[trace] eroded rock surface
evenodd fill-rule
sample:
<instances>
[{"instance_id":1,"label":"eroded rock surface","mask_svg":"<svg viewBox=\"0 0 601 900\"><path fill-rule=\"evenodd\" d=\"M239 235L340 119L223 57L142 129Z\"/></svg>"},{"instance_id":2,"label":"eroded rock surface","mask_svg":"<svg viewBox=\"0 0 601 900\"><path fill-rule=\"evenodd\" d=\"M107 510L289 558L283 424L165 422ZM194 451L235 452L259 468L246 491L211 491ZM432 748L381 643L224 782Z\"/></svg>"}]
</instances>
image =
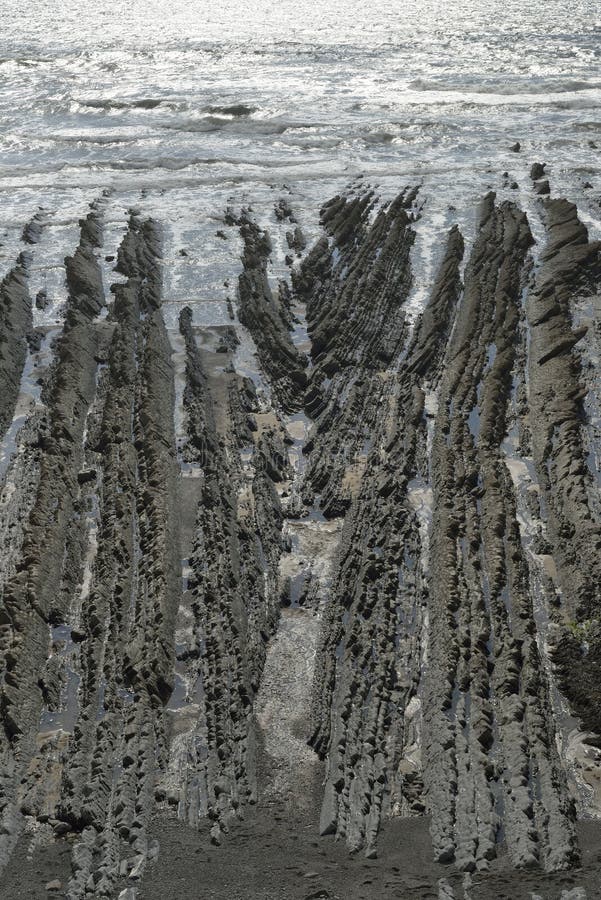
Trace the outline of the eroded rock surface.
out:
<instances>
[{"instance_id":1,"label":"eroded rock surface","mask_svg":"<svg viewBox=\"0 0 601 900\"><path fill-rule=\"evenodd\" d=\"M581 818L601 815L600 481L601 435L599 288L601 256L572 202L546 197L553 187L543 165L532 166L529 217L517 204L486 195L477 209L475 234L448 215L426 280L416 241L430 210L413 186L386 200L370 188L337 194L305 221L291 191L263 209L227 210L220 244L237 289L211 319L211 301L174 301L168 267L192 257L154 217L129 209L117 242L105 195L72 220L80 242L63 250L64 296L50 298L31 274L51 221L41 212L21 232L29 246L0 284L0 866L9 874L25 856L57 860L42 887L72 899L155 896L164 849L178 840L249 874L254 835L266 846L279 827L286 860L296 840L307 866L301 888L282 887L281 897L334 896L343 888L321 870L315 857L364 856L365 897L395 888L434 897L503 896L503 890L580 890L578 876L593 865ZM402 853L419 852L428 872L402 868Z\"/></svg>"}]
</instances>

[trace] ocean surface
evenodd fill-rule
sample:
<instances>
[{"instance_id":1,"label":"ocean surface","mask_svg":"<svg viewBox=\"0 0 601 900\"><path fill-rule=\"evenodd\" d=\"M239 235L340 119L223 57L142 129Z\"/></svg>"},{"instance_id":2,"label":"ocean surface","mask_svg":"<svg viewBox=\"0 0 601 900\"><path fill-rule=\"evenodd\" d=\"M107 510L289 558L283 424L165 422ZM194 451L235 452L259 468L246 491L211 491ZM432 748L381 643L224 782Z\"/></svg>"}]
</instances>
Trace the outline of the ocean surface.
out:
<instances>
[{"instance_id":1,"label":"ocean surface","mask_svg":"<svg viewBox=\"0 0 601 900\"><path fill-rule=\"evenodd\" d=\"M312 235L320 203L360 179L388 196L408 184L419 184L422 213L414 255L415 270L423 276L415 304L420 305L442 235L452 221L460 221L469 240L474 204L490 188L529 207L528 168L536 159L547 163L553 192L577 201L584 222L598 230L601 145L601 9L596 2L481 0L452 3L429 0L359 2L355 0L219 0L40 1L26 6L1 1L0 13L0 266L7 271L15 258L24 221L39 210L54 238L46 237L35 256L39 283L59 304L63 290L62 258L77 243L77 221L91 200L109 191L107 220L116 250L129 206L153 213L165 223L167 295L170 300L224 301L229 289L223 282L238 272L233 243L214 238L226 205L250 204L267 225L275 198L288 191L301 224ZM521 153L510 150L519 140Z\"/></svg>"}]
</instances>

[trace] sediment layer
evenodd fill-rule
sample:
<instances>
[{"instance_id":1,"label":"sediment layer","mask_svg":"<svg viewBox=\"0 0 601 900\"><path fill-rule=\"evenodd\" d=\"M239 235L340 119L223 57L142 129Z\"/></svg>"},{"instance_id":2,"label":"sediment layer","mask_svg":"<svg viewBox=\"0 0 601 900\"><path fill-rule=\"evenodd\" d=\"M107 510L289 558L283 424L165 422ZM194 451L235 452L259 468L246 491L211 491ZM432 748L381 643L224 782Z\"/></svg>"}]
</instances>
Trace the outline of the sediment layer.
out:
<instances>
[{"instance_id":1,"label":"sediment layer","mask_svg":"<svg viewBox=\"0 0 601 900\"><path fill-rule=\"evenodd\" d=\"M321 508L326 516L341 515L350 505L371 445L378 418L377 399L388 369L398 355L406 335L405 313L403 308L411 283L409 255L414 238L410 208L417 192L407 190L386 207L378 210L370 221L376 200L368 193L355 199L336 197L321 210L321 221L327 234L313 248L301 265L293 280L297 295L305 302L313 365L306 390L305 411L316 423L305 449L309 460L305 489L305 502L310 503L315 495L319 495Z\"/></svg>"},{"instance_id":2,"label":"sediment layer","mask_svg":"<svg viewBox=\"0 0 601 900\"><path fill-rule=\"evenodd\" d=\"M27 337L33 325L31 300L27 286L28 258L27 252L23 252L19 256L16 264L4 278L0 287L0 435L4 436L12 420L18 396L21 377L27 354Z\"/></svg>"},{"instance_id":3,"label":"sediment layer","mask_svg":"<svg viewBox=\"0 0 601 900\"><path fill-rule=\"evenodd\" d=\"M0 867L38 847L68 846L71 871L61 888L67 898L134 896L160 854L160 822L198 830L220 852L266 814L331 837L375 864L389 819L399 828L429 827L432 863L450 874L438 882L439 896L452 896L457 879L505 865L552 875L579 865L577 818L601 809L601 775L593 749L600 741L599 683L601 670L598 350L600 254L571 202L547 197L553 185L541 166L532 169L530 218L539 216L546 243L518 205L488 195L480 201L474 238L448 216L425 292L414 242L429 213L414 187L385 202L372 190L338 195L321 206L318 234L309 249L292 200L279 198L266 225L257 213L226 211L225 220L242 238L236 309L229 304L227 324L201 324L194 300L176 306L163 287L162 227L130 209L117 254L105 246L107 197L92 203L79 221L79 243L64 260L64 294L51 325L45 297L32 304L28 285L40 244L49 239L45 213L26 225L21 238L30 245L0 285L0 723ZM108 262L114 262L115 284L106 286Z\"/></svg>"},{"instance_id":4,"label":"sediment layer","mask_svg":"<svg viewBox=\"0 0 601 900\"><path fill-rule=\"evenodd\" d=\"M541 254L539 269L528 298L527 310L531 340L529 360L530 408L534 425L531 430L532 451L541 488L541 512L557 572L557 586L561 593L551 611L553 626L549 638L562 685L574 710L587 729L597 733L601 719L601 621L598 616L601 605L601 524L598 507L592 499L598 488L596 474L586 463L583 399L586 393L577 345L586 334L587 326L574 327L572 317L576 298L597 294L601 283L601 250L598 242L589 241L587 230L578 218L576 206L564 200L550 200L545 204L546 244Z\"/></svg>"},{"instance_id":5,"label":"sediment layer","mask_svg":"<svg viewBox=\"0 0 601 900\"><path fill-rule=\"evenodd\" d=\"M290 334L291 322L289 313L280 293L274 298L267 273L267 263L271 249L269 235L261 229L244 213L239 221L244 247L242 260L243 268L238 284L239 308L239 321L248 328L256 344L260 362L271 382L279 405L287 412L293 412L301 407L306 378L305 372L306 362L293 344Z\"/></svg>"}]
</instances>

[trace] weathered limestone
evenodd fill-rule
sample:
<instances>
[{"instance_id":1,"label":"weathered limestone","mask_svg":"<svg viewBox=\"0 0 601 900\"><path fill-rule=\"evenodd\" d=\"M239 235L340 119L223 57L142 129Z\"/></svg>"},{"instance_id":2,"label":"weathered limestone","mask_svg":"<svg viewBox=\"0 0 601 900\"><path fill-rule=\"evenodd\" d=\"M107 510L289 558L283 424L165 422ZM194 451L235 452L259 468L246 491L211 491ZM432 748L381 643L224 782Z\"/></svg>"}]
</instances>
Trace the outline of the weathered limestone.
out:
<instances>
[{"instance_id":1,"label":"weathered limestone","mask_svg":"<svg viewBox=\"0 0 601 900\"><path fill-rule=\"evenodd\" d=\"M586 463L583 441L583 398L585 393L577 347L587 327L573 328L571 319L573 299L597 292L601 283L601 254L598 242L589 242L587 231L578 218L575 205L563 200L550 200L545 205L548 240L542 253L536 280L528 295L527 309L531 338L529 366L532 450L542 491L541 508L557 569L558 586L561 590L561 611L554 616L553 655L566 694L585 727L596 733L601 732L601 560L601 521L589 498L594 478Z\"/></svg>"},{"instance_id":2,"label":"weathered limestone","mask_svg":"<svg viewBox=\"0 0 601 900\"><path fill-rule=\"evenodd\" d=\"M320 240L307 256L293 277L296 293L306 303L313 364L306 394L305 408L316 424L305 450L310 456L305 488L305 502L310 505L315 494L319 495L321 508L326 516L341 515L352 502L356 478L350 470L353 466L360 473L369 452L372 436L377 427L378 407L373 398L378 396L387 370L400 351L406 336L403 302L407 297L411 281L407 263L414 236L408 211L415 193L406 191L387 207L380 209L370 226L369 217L374 201L370 194L351 200L337 197L322 209L322 223L331 237Z\"/></svg>"},{"instance_id":3,"label":"weathered limestone","mask_svg":"<svg viewBox=\"0 0 601 900\"><path fill-rule=\"evenodd\" d=\"M16 265L0 283L0 437L4 436L12 420L19 391L20 382L27 354L27 337L33 325L31 300L27 286L28 252L20 253Z\"/></svg>"},{"instance_id":4,"label":"weathered limestone","mask_svg":"<svg viewBox=\"0 0 601 900\"><path fill-rule=\"evenodd\" d=\"M267 273L267 262L271 249L269 237L244 213L239 221L241 235L244 241L243 270L238 283L239 307L238 311L240 322L247 327L256 343L261 364L271 381L278 403L285 412L291 412L300 408L306 380L305 370L306 362L293 345L289 332L291 324L285 305L272 294ZM300 242L298 238L293 242L295 246Z\"/></svg>"},{"instance_id":5,"label":"weathered limestone","mask_svg":"<svg viewBox=\"0 0 601 900\"><path fill-rule=\"evenodd\" d=\"M439 264L425 308L412 319L414 227L417 192L408 188L387 204L370 191L335 198L321 208L322 236L304 257L305 239L287 198L275 205L274 245L247 213L225 219L240 229L243 247L237 314L217 304L214 325L197 325L193 310L171 297L163 320L162 257L159 223L131 211L118 252L112 302L107 303L102 275L104 201L93 204L80 221L80 244L66 260L64 323L31 333L43 296L32 311L25 255L0 285L0 373L6 447L0 474L0 866L6 862L26 821L40 840L72 842L69 900L131 892L160 850L148 834L157 807L223 843L251 804L321 806L319 830L374 859L385 818L430 815L434 858L466 873L486 870L502 849L513 866L559 871L579 862L561 709L572 715L578 739L599 733L600 647L598 441L595 343L573 317L577 309L598 332L589 298L599 289L600 253L568 201L533 199L546 221L548 242L537 257L528 220L516 205L485 196L464 267L464 238L456 225L441 237ZM541 167L533 172L533 194L546 188Z\"/></svg>"}]
</instances>

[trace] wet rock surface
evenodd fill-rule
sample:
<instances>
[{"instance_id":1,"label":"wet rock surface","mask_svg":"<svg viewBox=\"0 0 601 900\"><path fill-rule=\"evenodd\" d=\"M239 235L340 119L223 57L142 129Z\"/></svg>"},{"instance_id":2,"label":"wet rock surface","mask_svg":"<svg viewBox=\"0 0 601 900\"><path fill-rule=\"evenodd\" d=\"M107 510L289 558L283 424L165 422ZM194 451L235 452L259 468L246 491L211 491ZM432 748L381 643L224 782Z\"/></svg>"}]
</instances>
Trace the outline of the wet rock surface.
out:
<instances>
[{"instance_id":1,"label":"wet rock surface","mask_svg":"<svg viewBox=\"0 0 601 900\"><path fill-rule=\"evenodd\" d=\"M19 391L19 386L27 352L27 336L33 325L31 300L27 284L28 254L24 252L19 255L16 265L3 279L0 285L0 393L2 398L0 402L0 434L4 435L8 428L13 417Z\"/></svg>"},{"instance_id":2,"label":"wet rock surface","mask_svg":"<svg viewBox=\"0 0 601 900\"><path fill-rule=\"evenodd\" d=\"M203 896L219 898L591 898L597 896L601 769L600 475L601 433L599 288L601 256L575 204L554 197L552 171L537 163L514 202L486 195L474 211L474 231L449 217L426 274L415 250L430 213L416 186L382 197L374 187L348 188L316 208L313 224L299 215L292 192L279 191L263 210L228 206L217 241L228 260L227 300L198 302L191 287L186 302L174 301L168 266L193 267L195 251L170 225L134 207L126 211L117 232L108 193L77 214L75 246L61 248L63 292L60 302L33 277L37 251L49 238L45 211L21 228L20 239L29 244L0 284L0 866L4 871L0 896L146 898ZM528 216L517 200L529 191Z\"/></svg>"}]
</instances>

